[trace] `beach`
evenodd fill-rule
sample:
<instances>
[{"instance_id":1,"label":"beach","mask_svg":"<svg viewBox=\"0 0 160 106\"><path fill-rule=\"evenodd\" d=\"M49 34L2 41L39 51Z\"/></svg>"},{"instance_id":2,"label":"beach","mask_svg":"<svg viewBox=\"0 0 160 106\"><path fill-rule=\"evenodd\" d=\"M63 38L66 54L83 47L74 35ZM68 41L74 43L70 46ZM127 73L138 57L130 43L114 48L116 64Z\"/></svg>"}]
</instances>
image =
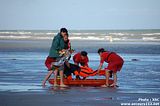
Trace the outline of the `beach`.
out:
<instances>
[{"instance_id":1,"label":"beach","mask_svg":"<svg viewBox=\"0 0 160 106\"><path fill-rule=\"evenodd\" d=\"M10 92L1 93L1 97L0 98L1 102L1 106L38 106L46 106L44 105L51 106L83 106L107 106L105 105L114 106L121 106L125 104L125 103L130 104L128 103L133 104L136 106L139 106L137 105L139 102L139 105L147 104L148 102L148 106L151 106L151 104L155 106L159 106L159 101L152 101L151 99L149 103L146 99L159 98L159 95L155 94L137 93L118 93L118 90L114 89L102 88L92 88L88 87L90 88L82 88L80 89L74 88L63 90L52 91L43 93L35 93L37 92L27 93L23 92L19 93L8 93ZM145 100L143 101L139 100L141 99Z\"/></svg>"},{"instance_id":2,"label":"beach","mask_svg":"<svg viewBox=\"0 0 160 106\"><path fill-rule=\"evenodd\" d=\"M160 88L159 84L160 80L159 76L160 76L159 68L160 62L160 43L158 39L160 35L158 35L159 31L155 32L151 32L147 30L146 32L142 31L135 31L122 33L116 32L115 36L111 36L114 38L119 35L121 39L123 34L128 34L123 36L128 37L128 38L115 41L111 41L98 38L96 37L103 36L108 36L107 34L103 35L105 31L99 32L84 32L79 34L79 32L73 32L72 38L75 33L75 36L80 36L81 38L71 39L72 48L75 49L75 53L85 49L88 52L90 61L88 65L95 70L98 68L99 60L99 56L97 53L97 49L103 47L108 50L116 52L123 57L125 62L121 72L118 73L118 88L112 88L90 87L80 87L54 88L51 84L47 83L46 87L42 87L41 84L43 79L48 72L44 64L45 59L48 55L49 49L51 45L53 36L49 34L49 39L37 39L43 35L36 35L29 32L30 36L34 35L34 38L24 38L28 32L23 33L25 34L19 34L19 32L15 32L14 38L13 40L13 36L9 38L11 34L7 33L9 37L4 38L4 31L0 35L1 36L0 43L0 106L33 106L37 105L42 106L46 105L63 106L69 105L70 106L82 106L80 105L89 106L107 106L116 106L125 105L122 103L135 103L136 106L139 106L136 103L152 103L156 105L154 106L159 106ZM145 41L141 38L156 36L157 38ZM84 36L91 36L92 34L97 39L83 39ZM139 33L144 36L139 38L135 37L128 36L134 34L138 37ZM99 76L89 77L92 78L99 78ZM152 100L152 98L156 98L157 101ZM71 59L70 63L73 63L72 58ZM135 38L138 39L140 40L135 40ZM147 104L149 106L152 104ZM104 65L107 66L107 64Z\"/></svg>"}]
</instances>

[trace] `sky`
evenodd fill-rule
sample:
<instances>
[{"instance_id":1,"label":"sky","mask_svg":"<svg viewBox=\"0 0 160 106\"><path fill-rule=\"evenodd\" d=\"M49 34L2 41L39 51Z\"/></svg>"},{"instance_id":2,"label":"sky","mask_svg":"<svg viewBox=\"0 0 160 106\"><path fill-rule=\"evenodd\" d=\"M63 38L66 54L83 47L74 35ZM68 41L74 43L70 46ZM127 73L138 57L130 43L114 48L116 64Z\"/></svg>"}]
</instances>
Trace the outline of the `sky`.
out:
<instances>
[{"instance_id":1,"label":"sky","mask_svg":"<svg viewBox=\"0 0 160 106\"><path fill-rule=\"evenodd\" d=\"M0 0L0 30L21 30L19 29L26 30L56 30L62 27L65 27L69 29L78 29L76 30L85 29L140 29L160 29L160 0Z\"/></svg>"}]
</instances>

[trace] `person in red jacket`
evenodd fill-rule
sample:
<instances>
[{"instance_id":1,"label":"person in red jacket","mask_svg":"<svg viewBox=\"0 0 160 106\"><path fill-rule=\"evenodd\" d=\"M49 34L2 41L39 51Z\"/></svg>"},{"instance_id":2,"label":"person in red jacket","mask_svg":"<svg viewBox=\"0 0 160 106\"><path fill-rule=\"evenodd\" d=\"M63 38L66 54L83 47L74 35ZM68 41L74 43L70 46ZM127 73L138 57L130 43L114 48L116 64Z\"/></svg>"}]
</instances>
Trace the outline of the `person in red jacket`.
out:
<instances>
[{"instance_id":1,"label":"person in red jacket","mask_svg":"<svg viewBox=\"0 0 160 106\"><path fill-rule=\"evenodd\" d=\"M73 58L74 64L79 66L79 64L84 67L89 67L88 64L89 60L87 54L89 54L85 51L82 51L78 53L73 56ZM77 74L76 79L80 79L80 78ZM83 79L86 79L86 77L83 77Z\"/></svg>"},{"instance_id":2,"label":"person in red jacket","mask_svg":"<svg viewBox=\"0 0 160 106\"><path fill-rule=\"evenodd\" d=\"M73 56L73 60L75 65L79 65L80 64L82 66L87 66L88 68L88 64L89 60L87 54L89 54L85 51L82 51L78 53Z\"/></svg>"},{"instance_id":3,"label":"person in red jacket","mask_svg":"<svg viewBox=\"0 0 160 106\"><path fill-rule=\"evenodd\" d=\"M120 71L122 67L124 62L122 58L123 57L121 57L117 54L114 52L105 51L103 48L100 48L98 51L99 56L100 54L101 61L100 59L100 64L98 70L101 70L102 67L104 62L108 63L108 65L105 69L106 73L106 84L101 87L107 87L111 86L116 87L117 85L116 86L117 82L117 71ZM111 71L113 72L114 81L112 85L109 85L108 83L110 70ZM98 72L99 74L99 71Z\"/></svg>"}]
</instances>

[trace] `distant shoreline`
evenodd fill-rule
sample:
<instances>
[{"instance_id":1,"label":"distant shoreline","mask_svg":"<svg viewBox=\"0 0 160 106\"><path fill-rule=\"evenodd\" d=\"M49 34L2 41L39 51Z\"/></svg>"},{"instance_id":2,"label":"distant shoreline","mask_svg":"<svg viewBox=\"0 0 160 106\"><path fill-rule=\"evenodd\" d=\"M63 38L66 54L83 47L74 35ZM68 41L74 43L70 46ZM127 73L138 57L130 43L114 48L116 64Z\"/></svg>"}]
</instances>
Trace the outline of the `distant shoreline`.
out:
<instances>
[{"instance_id":1,"label":"distant shoreline","mask_svg":"<svg viewBox=\"0 0 160 106\"><path fill-rule=\"evenodd\" d=\"M96 53L98 48L102 48L102 47L108 50L113 51L120 53L128 53L133 54L131 53L146 54L160 54L160 42L109 42L103 41L85 40L71 40L71 42L72 48L76 50L76 52L83 50L85 50L89 52ZM52 42L52 40L0 40L0 52L19 52L17 51L22 52L49 52L50 47Z\"/></svg>"}]
</instances>

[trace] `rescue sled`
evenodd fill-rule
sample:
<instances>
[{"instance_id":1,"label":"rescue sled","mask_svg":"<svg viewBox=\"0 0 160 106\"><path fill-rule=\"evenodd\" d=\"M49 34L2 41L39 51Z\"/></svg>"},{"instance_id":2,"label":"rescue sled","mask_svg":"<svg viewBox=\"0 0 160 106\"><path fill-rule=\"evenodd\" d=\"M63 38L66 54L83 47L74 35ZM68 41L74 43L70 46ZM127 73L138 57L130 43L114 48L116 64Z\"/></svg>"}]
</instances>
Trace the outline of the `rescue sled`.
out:
<instances>
[{"instance_id":1,"label":"rescue sled","mask_svg":"<svg viewBox=\"0 0 160 106\"><path fill-rule=\"evenodd\" d=\"M68 80L70 79L64 79L64 84L70 86L100 86L105 84L106 80L104 79L88 79L82 80L72 79ZM52 84L54 84L54 79L49 79L49 83ZM112 84L113 82L113 80L109 80L109 84ZM57 79L57 83L60 84L60 79Z\"/></svg>"}]
</instances>

